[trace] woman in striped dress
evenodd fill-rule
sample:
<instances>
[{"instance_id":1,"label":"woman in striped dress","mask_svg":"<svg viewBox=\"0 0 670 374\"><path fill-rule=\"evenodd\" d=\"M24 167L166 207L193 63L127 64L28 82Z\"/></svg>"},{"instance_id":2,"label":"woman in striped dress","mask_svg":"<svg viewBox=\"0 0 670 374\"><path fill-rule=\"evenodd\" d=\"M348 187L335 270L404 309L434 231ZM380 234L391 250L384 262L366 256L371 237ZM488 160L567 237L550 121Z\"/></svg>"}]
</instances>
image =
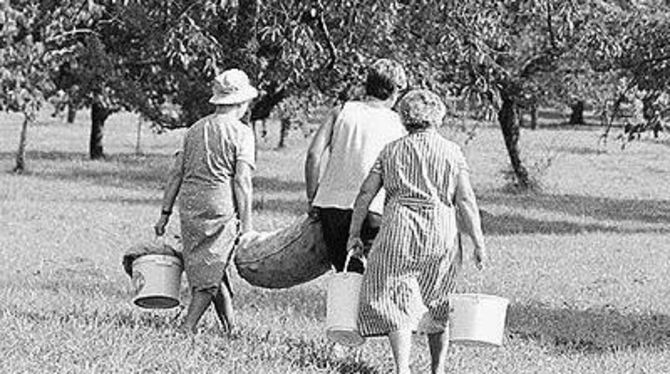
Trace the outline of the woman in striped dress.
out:
<instances>
[{"instance_id":1,"label":"woman in striped dress","mask_svg":"<svg viewBox=\"0 0 670 374\"><path fill-rule=\"evenodd\" d=\"M368 266L364 274L360 303L359 328L364 336L389 335L398 374L408 374L412 332L417 330L420 321L427 329L433 373L443 373L448 345L447 321L449 312L448 295L453 289L453 283L460 257L457 235L459 231L471 236L475 246L474 255L478 268L482 267L485 253L478 209L469 178L469 171L463 154L457 145L445 139L436 131L446 112L445 106L437 95L427 90L416 90L407 94L399 104L400 116L410 134L387 145L382 151L363 185L355 203L349 236L348 247L353 256L365 255L360 238L360 231L370 203L383 186L387 192L381 229L368 255Z\"/></svg>"}]
</instances>

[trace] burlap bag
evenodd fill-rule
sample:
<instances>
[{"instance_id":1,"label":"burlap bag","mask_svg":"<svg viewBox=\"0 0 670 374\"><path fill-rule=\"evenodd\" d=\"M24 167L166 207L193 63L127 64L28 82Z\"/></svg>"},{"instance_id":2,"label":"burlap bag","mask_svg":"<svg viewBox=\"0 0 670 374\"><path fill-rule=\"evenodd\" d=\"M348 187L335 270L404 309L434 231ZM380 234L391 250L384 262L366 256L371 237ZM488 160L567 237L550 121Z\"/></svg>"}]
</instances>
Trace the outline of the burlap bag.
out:
<instances>
[{"instance_id":1,"label":"burlap bag","mask_svg":"<svg viewBox=\"0 0 670 374\"><path fill-rule=\"evenodd\" d=\"M246 244L238 246L235 254L234 261L240 276L252 285L267 288L286 288L298 285L314 279L325 273L331 268L319 220L305 215L286 228L272 232L260 234Z\"/></svg>"}]
</instances>

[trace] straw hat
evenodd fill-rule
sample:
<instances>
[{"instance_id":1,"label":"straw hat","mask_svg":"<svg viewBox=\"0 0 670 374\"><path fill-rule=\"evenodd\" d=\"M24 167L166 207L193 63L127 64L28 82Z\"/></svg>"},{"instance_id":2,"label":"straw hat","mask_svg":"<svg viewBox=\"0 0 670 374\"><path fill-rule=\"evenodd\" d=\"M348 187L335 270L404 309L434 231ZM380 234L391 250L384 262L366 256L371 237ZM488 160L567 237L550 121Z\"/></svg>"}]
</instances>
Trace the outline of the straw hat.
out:
<instances>
[{"instance_id":1,"label":"straw hat","mask_svg":"<svg viewBox=\"0 0 670 374\"><path fill-rule=\"evenodd\" d=\"M251 100L258 96L258 91L250 84L248 76L242 71L238 69L231 69L225 71L217 76L214 80L212 86L213 95L208 102L217 105L228 105L242 103Z\"/></svg>"},{"instance_id":2,"label":"straw hat","mask_svg":"<svg viewBox=\"0 0 670 374\"><path fill-rule=\"evenodd\" d=\"M428 125L436 127L440 126L446 114L446 107L438 95L428 90L422 89L417 90L413 90L406 94L401 100L399 104L399 111L402 119L405 124L413 125L417 127L424 127Z\"/></svg>"}]
</instances>

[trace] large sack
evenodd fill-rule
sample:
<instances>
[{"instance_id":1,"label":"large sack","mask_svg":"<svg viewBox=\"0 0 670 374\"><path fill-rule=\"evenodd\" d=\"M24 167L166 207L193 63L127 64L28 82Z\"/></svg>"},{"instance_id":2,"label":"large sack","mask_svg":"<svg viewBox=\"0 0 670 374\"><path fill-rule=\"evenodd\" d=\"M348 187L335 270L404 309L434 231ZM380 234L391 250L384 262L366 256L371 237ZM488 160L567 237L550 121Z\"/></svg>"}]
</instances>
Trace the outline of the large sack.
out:
<instances>
[{"instance_id":1,"label":"large sack","mask_svg":"<svg viewBox=\"0 0 670 374\"><path fill-rule=\"evenodd\" d=\"M272 232L260 234L237 248L234 261L240 276L252 285L267 288L287 288L307 282L316 278L328 271L331 267L328 259L326 246L324 241L320 222L315 218L305 215L286 228Z\"/></svg>"}]
</instances>

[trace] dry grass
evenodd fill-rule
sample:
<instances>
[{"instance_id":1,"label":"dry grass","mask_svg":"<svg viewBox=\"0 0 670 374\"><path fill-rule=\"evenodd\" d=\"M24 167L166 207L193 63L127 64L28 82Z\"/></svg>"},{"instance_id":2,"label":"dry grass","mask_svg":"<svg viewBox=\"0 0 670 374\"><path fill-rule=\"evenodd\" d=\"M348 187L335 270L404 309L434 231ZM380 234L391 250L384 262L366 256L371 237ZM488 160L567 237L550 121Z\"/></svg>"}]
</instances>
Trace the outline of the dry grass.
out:
<instances>
[{"instance_id":1,"label":"dry grass","mask_svg":"<svg viewBox=\"0 0 670 374\"><path fill-rule=\"evenodd\" d=\"M151 239L151 227L159 210L162 181L181 134L144 135L142 156L134 155L135 117L126 114L111 117L105 142L110 159L103 162L86 160L87 117L72 126L45 120L29 130L28 174L19 176L3 172L11 170L20 124L19 117L0 115L0 312L0 372L15 373L165 372L184 373L387 373L392 367L385 339L371 340L361 349L340 353L323 338L324 304L324 278L289 290L273 291L250 287L236 276L234 283L240 330L234 337L221 334L213 316L208 313L200 335L190 340L172 332L181 311L145 311L131 306L129 282L120 265L121 254L134 242ZM524 195L508 194L502 174L508 167L500 131L483 126L465 148L481 204L491 257L491 268L480 277L467 265L458 286L460 290L493 292L511 299L505 347L496 350L453 347L448 368L459 373L670 373L670 292L667 265L670 261L670 170L667 138L633 144L622 152L616 144L597 145L598 131L524 130L522 147L527 164L542 170L543 192ZM255 200L255 224L261 231L281 227L304 210L302 163L307 141L295 133L287 150L273 150L276 136L260 147ZM425 373L428 364L425 346L421 341L416 350L414 369ZM466 135L448 130L445 134L461 142ZM168 231L179 233L173 222Z\"/></svg>"}]
</instances>

